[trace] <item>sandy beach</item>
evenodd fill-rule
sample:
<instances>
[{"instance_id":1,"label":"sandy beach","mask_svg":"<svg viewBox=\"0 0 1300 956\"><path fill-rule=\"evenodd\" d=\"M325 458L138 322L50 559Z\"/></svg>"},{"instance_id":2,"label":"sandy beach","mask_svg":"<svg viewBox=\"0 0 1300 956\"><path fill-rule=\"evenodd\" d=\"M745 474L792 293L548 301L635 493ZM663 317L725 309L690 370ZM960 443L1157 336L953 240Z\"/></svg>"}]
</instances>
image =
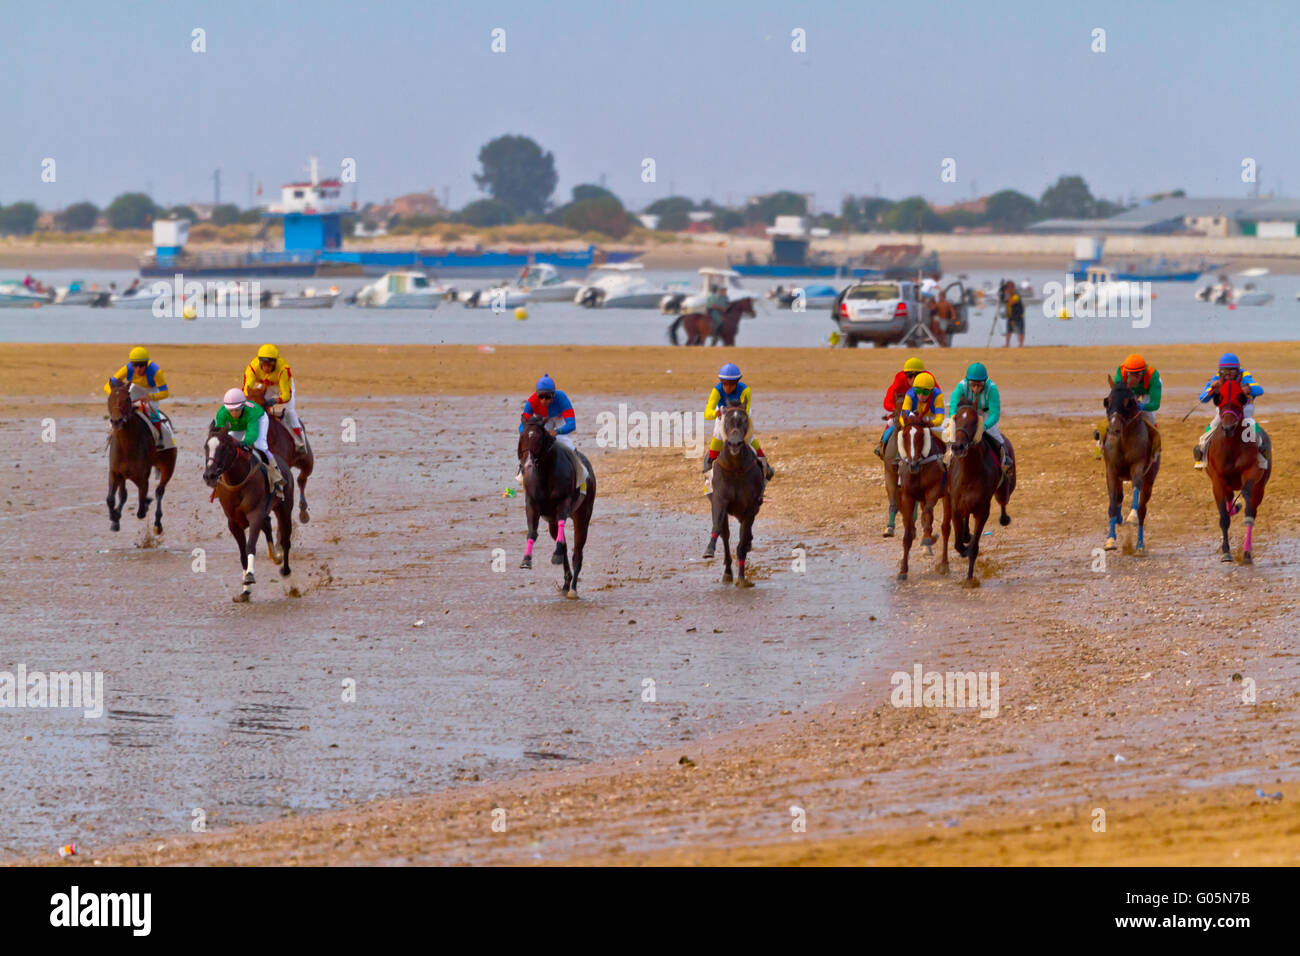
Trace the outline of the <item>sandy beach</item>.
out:
<instances>
[{"instance_id":1,"label":"sandy beach","mask_svg":"<svg viewBox=\"0 0 1300 956\"><path fill-rule=\"evenodd\" d=\"M720 584L720 567L697 559L708 529L697 462L678 448L597 448L593 417L622 403L649 411L701 407L723 352L698 349L297 346L288 354L303 393L299 408L312 423L355 414L363 428L397 428L364 466L335 447L317 463L317 495L300 565L312 568L312 589L294 605L266 604L292 634L295 620L354 613L355 598L404 603L403 590L440 588L441 512L420 507L347 525L362 474L400 501L424 497L415 464L429 454L426 436L397 423L482 406L503 463L510 458L512 408L542 363L578 405L581 441L601 481L587 594L576 606L469 577L441 596L454 620L470 620L484 593L542 621L562 610L569 638L596 649L621 614L641 642L664 632L734 657L728 680L742 679L747 631L780 620L788 651L811 667L822 635L861 633L864 653L833 676L834 691L809 706L771 704L759 720L680 734L675 741L505 777L397 787L403 795L239 826L213 825L205 835L160 830L132 842L100 845L85 831L82 864L429 863L1294 865L1300 858L1296 751L1300 664L1294 649L1298 452L1289 437L1300 422L1300 343L1271 343L1242 355L1267 390L1258 412L1274 439L1274 472L1257 526L1254 567L1217 562L1217 521L1206 477L1191 468L1190 447L1209 417L1202 407L1181 423L1218 356L1214 346L1152 346L1146 353L1166 380L1161 425L1165 456L1147 525L1148 556L1116 551L1096 566L1106 517L1103 469L1092 453L1106 375L1124 356L1109 348L926 351L939 384L949 391L969 360L987 361L1004 397L1003 430L1017 445L1019 485L1010 507L1013 522L984 540L977 591L959 588L961 559L945 577L914 548L912 580L893 582L900 541L880 538L885 488L871 445L879 433L879 400L902 352L731 349L755 391L756 427L778 471L757 524L756 587L744 593ZM20 449L43 417L73 421L88 442L105 428L99 381L121 362L126 346L10 345L0 363L19 410L1 432ZM187 426L184 443L249 356L232 346L184 346L158 350ZM894 707L891 675L924 669L1000 673L1001 706L993 719L966 710ZM41 510L63 476L56 453L14 474L0 517L21 519L25 540L54 540L68 527ZM837 610L791 613L822 568L859 563L867 597L842 621ZM631 532L649 516L698 522L698 545L676 555L600 538ZM363 527L391 536L403 562L398 580L347 566ZM481 517L513 557L522 535L519 513ZM181 471L167 499L185 514L206 493ZM80 541L59 541L70 557L104 538L102 504ZM665 575L685 581L691 595L675 608L652 584ZM456 486L446 503L455 514L484 493ZM806 570L793 570L793 549L806 544ZM93 572L77 564L60 572L67 581ZM505 810L506 832L493 831L494 810ZM537 636L517 653L540 653Z\"/></svg>"}]
</instances>

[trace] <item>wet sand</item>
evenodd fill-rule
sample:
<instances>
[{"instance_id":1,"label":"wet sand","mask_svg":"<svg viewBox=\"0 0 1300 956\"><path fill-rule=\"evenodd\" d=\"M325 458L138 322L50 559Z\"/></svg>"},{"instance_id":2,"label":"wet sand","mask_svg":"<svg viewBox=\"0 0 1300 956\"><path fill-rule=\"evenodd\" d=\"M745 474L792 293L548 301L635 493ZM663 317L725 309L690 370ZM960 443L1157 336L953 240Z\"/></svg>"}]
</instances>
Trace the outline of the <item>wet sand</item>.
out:
<instances>
[{"instance_id":1,"label":"wet sand","mask_svg":"<svg viewBox=\"0 0 1300 956\"><path fill-rule=\"evenodd\" d=\"M1206 346L1149 349L1166 380L1165 459L1148 522L1148 557L1114 554L1095 570L1106 512L1101 466L1090 453L1104 375L1122 356L1107 348L925 352L946 388L972 357L992 362L1021 464L1011 523L984 540L979 591L957 588L959 561L945 579L914 551L912 581L892 581L900 543L878 538L885 493L870 445L878 433L877 401L902 352L731 350L755 389L757 427L779 471L758 524L758 588L740 593L694 558L708 527L698 474L680 448L602 452L596 465L608 514L593 530L587 596L579 609L542 593L553 571L543 560L527 585L514 569L521 525L494 491L470 526L485 541L466 546L411 492L421 469L405 425L357 460L340 446L321 456L319 514L304 531L300 574L323 564L335 581L289 600L260 583L252 608L228 605L235 563L219 521L208 512L190 531L209 541L212 565L199 590L181 580L169 617L195 617L198 636L234 627L222 664L206 674L230 700L254 689L239 614L272 612L288 643L260 686L281 695L323 663L307 632L330 625L355 642L392 610L403 632L381 635L382 662L401 669L412 617L441 599L452 629L476 633L392 693L395 740L420 738L452 703L443 684L426 698L433 714L413 718L411 701L449 660L460 664L459 686L488 709L504 698L471 659L520 654L506 676L516 689L541 670L584 700L604 668L627 670L628 649L663 646L665 667L676 643L701 666L680 701L695 717L685 740L648 718L613 719L607 697L529 729L550 742L606 736L573 767L523 774L507 760L461 760L467 778L449 789L432 758L407 780L375 759L378 794L429 794L238 828L220 814L207 835L188 836L181 805L139 845L86 841L102 863L213 862L1098 863L1295 863L1300 856L1297 799L1296 504L1297 344L1280 343L1243 356L1268 390L1258 412L1275 439L1276 467L1256 530L1256 566L1220 565L1214 553L1218 530L1206 478L1191 469L1188 449L1207 416L1179 424L1218 354ZM510 383L531 381L542 363L578 400L586 450L593 450L594 413L623 401L648 411L699 406L723 352L713 350L306 348L289 354L315 422L355 407L359 422L428 415L459 442L433 486L468 508L468 475L498 474L509 462ZM14 346L0 363L22 410L5 426L6 441L45 416L78 418L88 494L102 479L103 461L90 455L97 419L73 385L120 363L120 348ZM6 553L35 540L73 541L61 579L91 595L113 580L103 612L125 620L150 591L118 566L139 567L148 550L94 557L108 523L92 507L72 520L0 521ZM891 707L891 674L923 669L999 672L1000 712ZM458 576L450 555L500 540L511 561L492 614L558 623L564 638L483 627L484 573ZM159 355L182 393L214 398L246 357L237 349L189 347ZM18 446L25 461L0 517L48 506L60 459ZM789 694L778 698L763 681L765 641L780 640L789 682ZM757 683L747 712L733 690L724 706L697 687L714 676ZM529 708L507 706L494 732L522 749ZM46 641L74 635L56 598L42 597ZM372 749L387 736L374 727L330 728L334 740ZM312 809L269 802L275 784L250 783L264 804L247 818ZM281 758L300 766L320 759L306 730ZM356 508L358 479L379 483L387 508ZM635 637L618 641L612 595L636 614ZM201 508L192 480L181 503L178 478L168 500L178 517ZM198 673L214 653L202 637L187 648ZM686 606L696 632L663 627ZM792 805L807 812L807 833L791 833ZM813 692L804 685L823 664L836 671ZM793 571L790 549L806 544L807 569ZM491 832L496 807L506 809L507 832ZM1244 680L1255 681L1257 703L1242 703ZM1096 809L1107 811L1106 833L1091 829ZM148 649L132 638L133 663Z\"/></svg>"}]
</instances>

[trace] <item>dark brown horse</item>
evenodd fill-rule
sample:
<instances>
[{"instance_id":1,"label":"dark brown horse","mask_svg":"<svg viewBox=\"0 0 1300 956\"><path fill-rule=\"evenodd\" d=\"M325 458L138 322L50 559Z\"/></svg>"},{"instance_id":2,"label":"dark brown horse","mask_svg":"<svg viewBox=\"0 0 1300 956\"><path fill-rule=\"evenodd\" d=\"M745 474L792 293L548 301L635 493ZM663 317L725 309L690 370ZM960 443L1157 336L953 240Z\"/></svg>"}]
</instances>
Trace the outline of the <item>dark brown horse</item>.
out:
<instances>
[{"instance_id":1,"label":"dark brown horse","mask_svg":"<svg viewBox=\"0 0 1300 956\"><path fill-rule=\"evenodd\" d=\"M546 419L535 415L529 418L519 436L517 448L526 501L527 540L520 568L531 569L533 547L538 534L539 519L545 518L556 547L550 562L564 567L564 581L562 590L567 598L576 599L578 581L583 561L583 552L596 494L596 480L589 461L581 452L574 452L587 470L587 493L581 495L573 461L546 425ZM565 536L565 521L572 516L574 525L574 545L572 568L569 560Z\"/></svg>"},{"instance_id":2,"label":"dark brown horse","mask_svg":"<svg viewBox=\"0 0 1300 956\"><path fill-rule=\"evenodd\" d=\"M1145 555L1144 530L1145 519L1155 480L1159 472L1161 443L1159 433L1143 417L1134 392L1125 385L1116 385L1108 378L1111 391L1103 403L1109 417L1103 446L1109 499L1108 517L1109 521L1105 550L1116 550L1116 532L1122 508L1125 481L1132 483L1132 506L1126 522L1138 524L1136 554Z\"/></svg>"},{"instance_id":3,"label":"dark brown horse","mask_svg":"<svg viewBox=\"0 0 1300 956\"><path fill-rule=\"evenodd\" d=\"M1005 527L1011 520L1006 510L1008 501L1015 488L1014 454L1010 441L1006 441L1008 456L1012 464L1004 476L995 439L985 436L978 410L973 402L963 401L953 414L952 440L949 444L952 454L948 477L948 494L955 530L954 542L957 553L968 560L968 573L963 586L978 587L980 582L973 574L985 523L989 516L992 500L996 497L1001 509L999 523Z\"/></svg>"},{"instance_id":4,"label":"dark brown horse","mask_svg":"<svg viewBox=\"0 0 1300 956\"><path fill-rule=\"evenodd\" d=\"M756 316L752 298L746 297L731 301L722 311L722 320L717 324L708 312L695 312L678 316L668 329L668 335L671 345L704 345L707 338L710 344L721 344L734 347L741 318ZM686 342L678 342L677 333L680 326L686 332Z\"/></svg>"},{"instance_id":5,"label":"dark brown horse","mask_svg":"<svg viewBox=\"0 0 1300 956\"><path fill-rule=\"evenodd\" d=\"M289 428L278 415L272 413L269 417L267 444L272 453L287 463L289 467L299 469L297 480L299 492L299 520L304 524L310 521L305 490L306 483L314 468L314 455L306 432L305 421L302 425L304 446L300 451ZM274 402L266 399L266 383L258 382L248 395L249 399L259 404L270 413L276 407ZM287 479L292 472L285 472Z\"/></svg>"},{"instance_id":6,"label":"dark brown horse","mask_svg":"<svg viewBox=\"0 0 1300 956\"><path fill-rule=\"evenodd\" d=\"M206 462L202 477L220 501L228 520L228 528L240 547L240 568L244 571L242 591L232 599L237 602L247 602L251 595L251 585L255 583L253 561L259 534L264 532L271 562L279 562L281 577L290 575L289 556L292 530L293 486L286 481L282 500L271 495L261 462L255 462L252 453L225 430L210 428L206 443ZM273 544L270 514L274 510L279 533L279 549ZM278 465L282 473L287 473L285 463L279 460Z\"/></svg>"},{"instance_id":7,"label":"dark brown horse","mask_svg":"<svg viewBox=\"0 0 1300 956\"><path fill-rule=\"evenodd\" d=\"M944 442L932 433L930 424L924 416L907 415L898 434L899 459L897 469L899 484L898 504L904 521L903 555L897 579L907 580L910 548L915 538L916 511L919 505L924 525L924 536L921 543L928 555L932 555L934 506L942 500L944 506L942 524L943 550L937 570L942 574L948 573L948 547L951 525L950 505L947 494L947 476L942 461L945 450Z\"/></svg>"},{"instance_id":8,"label":"dark brown horse","mask_svg":"<svg viewBox=\"0 0 1300 956\"><path fill-rule=\"evenodd\" d=\"M1263 499L1266 485L1271 474L1272 458L1271 441L1268 435L1256 425L1253 429L1244 424L1245 406L1249 400L1242 386L1237 381L1225 381L1219 385L1214 397L1215 404L1219 406L1220 423L1208 442L1206 452L1206 469L1212 483L1214 495L1219 511L1219 522L1222 534L1221 561L1231 562L1232 558L1228 535L1230 521L1236 510L1234 496L1240 489L1245 507L1245 532L1241 560L1244 565L1253 563L1252 548L1253 528L1258 508Z\"/></svg>"},{"instance_id":9,"label":"dark brown horse","mask_svg":"<svg viewBox=\"0 0 1300 956\"><path fill-rule=\"evenodd\" d=\"M162 502L166 487L175 468L177 448L158 449L149 427L137 412L130 397L130 386L124 382L112 386L107 402L112 429L108 440L110 481L107 501L112 531L120 531L120 521L127 494L126 483L128 479L137 485L139 495L137 518L145 519L151 499L147 494L150 475L154 467L158 471L154 532L162 534Z\"/></svg>"},{"instance_id":10,"label":"dark brown horse","mask_svg":"<svg viewBox=\"0 0 1300 956\"><path fill-rule=\"evenodd\" d=\"M736 586L750 587L754 584L745 577L745 562L752 545L752 527L763 500L764 481L762 465L747 438L750 430L750 418L742 407L730 407L723 415L722 426L724 444L713 464L711 480L712 532L704 557L710 559L714 557L717 539L721 536L724 546L724 583L733 581L729 518L734 516L739 526L739 539L736 551L737 565Z\"/></svg>"},{"instance_id":11,"label":"dark brown horse","mask_svg":"<svg viewBox=\"0 0 1300 956\"><path fill-rule=\"evenodd\" d=\"M884 441L881 455L884 473L884 480L888 503L888 515L886 527L882 537L894 537L896 517L899 510L898 451L899 430L896 422L888 439ZM894 412L884 416L886 420L894 419Z\"/></svg>"}]
</instances>

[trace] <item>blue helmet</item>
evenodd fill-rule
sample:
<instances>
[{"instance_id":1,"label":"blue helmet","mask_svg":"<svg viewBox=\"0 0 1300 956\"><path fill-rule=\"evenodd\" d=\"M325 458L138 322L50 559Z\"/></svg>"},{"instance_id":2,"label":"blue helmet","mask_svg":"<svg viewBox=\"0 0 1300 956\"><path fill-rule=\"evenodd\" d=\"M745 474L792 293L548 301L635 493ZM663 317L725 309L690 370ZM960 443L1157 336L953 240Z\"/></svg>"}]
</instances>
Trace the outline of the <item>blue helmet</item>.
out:
<instances>
[{"instance_id":1,"label":"blue helmet","mask_svg":"<svg viewBox=\"0 0 1300 956\"><path fill-rule=\"evenodd\" d=\"M1240 369L1240 364L1238 357L1233 353L1224 353L1220 358L1218 364L1219 368L1223 368Z\"/></svg>"},{"instance_id":2,"label":"blue helmet","mask_svg":"<svg viewBox=\"0 0 1300 956\"><path fill-rule=\"evenodd\" d=\"M968 368L965 376L968 381L987 381L988 375L986 367L981 362L974 362Z\"/></svg>"},{"instance_id":3,"label":"blue helmet","mask_svg":"<svg viewBox=\"0 0 1300 956\"><path fill-rule=\"evenodd\" d=\"M548 375L543 375L538 381L536 385L536 390L538 393L549 392L553 393L556 389L554 380Z\"/></svg>"},{"instance_id":4,"label":"blue helmet","mask_svg":"<svg viewBox=\"0 0 1300 956\"><path fill-rule=\"evenodd\" d=\"M733 363L727 363L721 367L718 374L719 380L724 381L738 381L741 377L741 370Z\"/></svg>"}]
</instances>

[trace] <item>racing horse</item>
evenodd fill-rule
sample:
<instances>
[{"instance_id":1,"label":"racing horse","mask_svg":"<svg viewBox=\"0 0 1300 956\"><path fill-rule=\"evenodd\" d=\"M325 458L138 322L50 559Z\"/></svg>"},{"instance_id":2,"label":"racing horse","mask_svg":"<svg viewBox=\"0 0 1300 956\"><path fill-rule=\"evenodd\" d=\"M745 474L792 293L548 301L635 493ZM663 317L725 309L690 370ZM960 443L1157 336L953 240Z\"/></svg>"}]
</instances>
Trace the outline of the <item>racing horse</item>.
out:
<instances>
[{"instance_id":1,"label":"racing horse","mask_svg":"<svg viewBox=\"0 0 1300 956\"><path fill-rule=\"evenodd\" d=\"M108 507L112 532L120 531L120 521L127 494L126 481L130 480L137 485L139 494L137 519L145 519L151 499L147 493L152 470L156 468L158 472L154 526L154 533L162 534L162 502L166 487L174 470L177 457L177 448L159 449L154 440L150 427L136 411L130 396L130 386L125 382L112 385L107 401L111 430L108 439L110 483L106 502Z\"/></svg>"},{"instance_id":2,"label":"racing horse","mask_svg":"<svg viewBox=\"0 0 1300 956\"><path fill-rule=\"evenodd\" d=\"M1252 549L1253 526L1271 471L1271 438L1257 425L1245 424L1245 405L1249 400L1245 390L1237 381L1224 381L1218 387L1213 400L1219 407L1220 424L1209 440L1206 451L1206 466L1219 512L1219 523L1222 535L1221 562L1232 562L1228 533L1230 519L1238 511L1233 497L1240 491L1244 502L1246 528L1241 559L1243 564L1253 564Z\"/></svg>"},{"instance_id":3,"label":"racing horse","mask_svg":"<svg viewBox=\"0 0 1300 956\"><path fill-rule=\"evenodd\" d=\"M974 402L963 400L953 413L952 438L948 445L952 455L948 478L948 494L954 526L954 544L957 554L968 559L968 573L963 583L965 587L978 587L980 583L974 572L982 534L994 497L1002 510L998 522L1005 527L1012 521L1006 510L1008 501L1015 488L1014 454L1010 441L1006 441L1008 455L1012 463L1004 478L999 451L993 447L993 439L985 439L982 421Z\"/></svg>"},{"instance_id":4,"label":"racing horse","mask_svg":"<svg viewBox=\"0 0 1300 956\"><path fill-rule=\"evenodd\" d=\"M1132 504L1126 523L1137 523L1136 554L1145 556L1144 530L1145 518L1160 464L1161 443L1158 431L1144 419L1134 392L1125 385L1115 385L1109 377L1110 394L1102 401L1107 413L1107 429L1102 447L1109 495L1109 522L1105 550L1116 550L1116 530L1120 520L1125 480L1132 483Z\"/></svg>"},{"instance_id":5,"label":"racing horse","mask_svg":"<svg viewBox=\"0 0 1300 956\"><path fill-rule=\"evenodd\" d=\"M710 499L712 508L712 528L710 541L704 555L707 560L714 557L718 536L722 537L725 560L723 582L729 583L733 580L729 522L730 517L736 518L739 526L739 538L736 551L737 571L735 582L738 587L752 587L754 583L745 577L745 562L752 545L752 530L754 521L763 501L764 482L763 471L756 454L746 438L750 430L750 418L743 408L737 406L726 409L722 420L723 446L712 466Z\"/></svg>"},{"instance_id":6,"label":"racing horse","mask_svg":"<svg viewBox=\"0 0 1300 956\"><path fill-rule=\"evenodd\" d=\"M577 599L577 585L583 561L583 552L596 493L596 479L588 459L580 452L575 452L588 472L586 495L580 492L573 463L566 451L557 441L543 417L534 415L529 417L520 433L517 448L526 501L527 537L521 568L532 569L532 549L538 534L539 519L545 518L556 547L550 562L564 567L564 582L561 589L567 598ZM574 525L574 546L571 567L565 538L565 520L572 517Z\"/></svg>"},{"instance_id":7,"label":"racing horse","mask_svg":"<svg viewBox=\"0 0 1300 956\"><path fill-rule=\"evenodd\" d=\"M924 524L924 535L921 544L932 556L934 507L941 499L944 505L942 523L943 551L937 570L942 574L948 573L948 547L951 525L951 506L948 495L947 474L942 462L945 449L944 442L932 432L930 422L924 417L909 413L903 420L898 436L899 459L897 465L898 483L898 505L904 520L903 554L897 580L906 580L909 572L909 552L915 537L916 511L920 507Z\"/></svg>"},{"instance_id":8,"label":"racing horse","mask_svg":"<svg viewBox=\"0 0 1300 956\"><path fill-rule=\"evenodd\" d=\"M267 383L258 381L253 387L248 397L270 413L267 438L267 445L276 456L299 470L297 481L299 492L299 520L304 524L310 521L305 490L306 483L314 468L314 456L306 431L305 422L301 422L303 431L303 449L299 450L293 435L278 414L272 413L276 403L266 397ZM293 472L284 472L288 477Z\"/></svg>"},{"instance_id":9,"label":"racing horse","mask_svg":"<svg viewBox=\"0 0 1300 956\"><path fill-rule=\"evenodd\" d=\"M756 317L752 297L743 297L730 302L722 311L723 319L716 324L707 311L689 313L678 316L668 329L668 337L671 345L704 345L707 337L710 344L721 344L734 347L740 322L743 317ZM684 343L678 342L677 333L679 327L684 328L686 339Z\"/></svg>"},{"instance_id":10,"label":"racing horse","mask_svg":"<svg viewBox=\"0 0 1300 956\"><path fill-rule=\"evenodd\" d=\"M219 499L228 520L228 527L239 546L241 568L244 572L241 592L232 599L236 602L248 602L251 596L251 585L255 583L253 561L259 534L264 532L271 561L280 563L280 575L285 578L291 573L289 559L292 528L293 484L285 481L283 499L271 496L265 471L259 462L254 461L251 451L233 438L227 430L210 427L206 443L206 461L203 476L205 484L214 490L213 497ZM279 536L278 550L272 541L271 512L276 514ZM283 459L276 461L283 474L288 474Z\"/></svg>"}]
</instances>

